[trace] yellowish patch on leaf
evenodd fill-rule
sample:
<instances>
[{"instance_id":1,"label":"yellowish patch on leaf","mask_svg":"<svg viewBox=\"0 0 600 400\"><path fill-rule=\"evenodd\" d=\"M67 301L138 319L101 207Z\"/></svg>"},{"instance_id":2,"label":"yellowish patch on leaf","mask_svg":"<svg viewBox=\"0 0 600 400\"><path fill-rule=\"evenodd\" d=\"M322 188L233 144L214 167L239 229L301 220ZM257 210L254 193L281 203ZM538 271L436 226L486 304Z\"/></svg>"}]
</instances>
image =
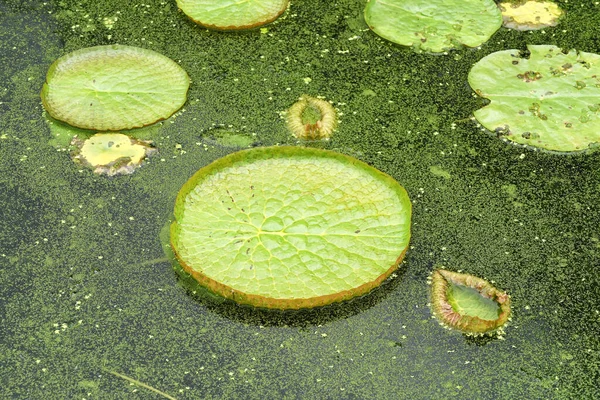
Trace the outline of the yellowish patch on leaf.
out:
<instances>
[{"instance_id":1,"label":"yellowish patch on leaf","mask_svg":"<svg viewBox=\"0 0 600 400\"><path fill-rule=\"evenodd\" d=\"M75 138L71 144L78 148L73 157L75 160L89 167L93 168L95 173L101 174L105 174L110 176L120 174L131 174L135 168L139 166L147 156L156 151L156 149L152 147L150 142L143 141L139 141L121 133L98 133L85 140Z\"/></svg>"},{"instance_id":2,"label":"yellowish patch on leaf","mask_svg":"<svg viewBox=\"0 0 600 400\"><path fill-rule=\"evenodd\" d=\"M500 3L499 6L502 13L504 26L511 29L520 30L535 30L557 25L559 17L564 13L555 3L548 1L538 1L532 0L521 3L512 3L508 2Z\"/></svg>"}]
</instances>

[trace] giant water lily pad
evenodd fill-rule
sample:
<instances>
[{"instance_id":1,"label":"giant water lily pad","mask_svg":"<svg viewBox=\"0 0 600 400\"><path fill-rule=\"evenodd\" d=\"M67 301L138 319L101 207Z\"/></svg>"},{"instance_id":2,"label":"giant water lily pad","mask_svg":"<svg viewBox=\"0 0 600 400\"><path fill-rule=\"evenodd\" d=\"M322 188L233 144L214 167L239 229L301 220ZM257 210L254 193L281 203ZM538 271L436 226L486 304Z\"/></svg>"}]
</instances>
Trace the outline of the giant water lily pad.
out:
<instances>
[{"instance_id":1,"label":"giant water lily pad","mask_svg":"<svg viewBox=\"0 0 600 400\"><path fill-rule=\"evenodd\" d=\"M41 95L42 101L47 112L54 118L80 128L102 131L129 129L144 126L169 117L184 104L189 84L188 75L178 64L166 57L153 51L135 47L119 45L110 45L87 48L75 51L57 59L49 68Z\"/></svg>"},{"instance_id":2,"label":"giant water lily pad","mask_svg":"<svg viewBox=\"0 0 600 400\"><path fill-rule=\"evenodd\" d=\"M273 21L286 10L289 0L177 0L178 7L195 22L208 28L219 30L234 30L247 29L263 25Z\"/></svg>"},{"instance_id":3,"label":"giant water lily pad","mask_svg":"<svg viewBox=\"0 0 600 400\"><path fill-rule=\"evenodd\" d=\"M500 27L502 23L502 17L500 11L493 0L369 0L364 11L366 21L370 28L380 36L392 42L430 52L441 52L464 45L470 47L476 47L487 41Z\"/></svg>"},{"instance_id":4,"label":"giant water lily pad","mask_svg":"<svg viewBox=\"0 0 600 400\"><path fill-rule=\"evenodd\" d=\"M558 47L550 45L532 45L527 48L531 55L527 58L522 56L518 50L507 50L490 54L474 65L469 74L468 81L477 94L490 100L490 104L474 112L475 118L485 127L499 136L514 142L553 151L568 152L583 150L600 142L600 55L572 50L566 55Z\"/></svg>"},{"instance_id":5,"label":"giant water lily pad","mask_svg":"<svg viewBox=\"0 0 600 400\"><path fill-rule=\"evenodd\" d=\"M510 305L510 297L504 292L499 290L483 279L472 275L450 271L443 269L438 269L433 272L430 278L431 290L431 305L434 314L444 326L455 329L467 334L478 335L486 333L493 333L499 331L509 319L511 310Z\"/></svg>"},{"instance_id":6,"label":"giant water lily pad","mask_svg":"<svg viewBox=\"0 0 600 400\"><path fill-rule=\"evenodd\" d=\"M171 227L171 244L181 265L203 285L212 291L237 302L266 308L293 309L318 306L351 298L366 293L386 279L397 267L408 246L410 234L411 204L405 190L391 177L351 157L329 151L294 147L272 147L240 151L220 159L201 169L183 186L177 197L175 208L175 221Z\"/></svg>"}]
</instances>

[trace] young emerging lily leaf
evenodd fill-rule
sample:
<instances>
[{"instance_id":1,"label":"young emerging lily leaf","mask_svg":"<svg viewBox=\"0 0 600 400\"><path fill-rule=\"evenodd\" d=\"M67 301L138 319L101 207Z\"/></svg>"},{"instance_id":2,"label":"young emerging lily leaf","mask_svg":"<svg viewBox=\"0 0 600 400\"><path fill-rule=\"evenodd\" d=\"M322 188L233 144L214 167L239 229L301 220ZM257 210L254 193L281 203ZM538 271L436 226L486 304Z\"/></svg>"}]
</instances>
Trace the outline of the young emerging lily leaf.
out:
<instances>
[{"instance_id":1,"label":"young emerging lily leaf","mask_svg":"<svg viewBox=\"0 0 600 400\"><path fill-rule=\"evenodd\" d=\"M468 77L469 84L477 94L490 100L490 104L474 112L475 118L486 128L497 133L501 137L514 142L557 152L573 152L596 146L600 141L600 62L600 55L574 51L564 54L558 47L550 45L532 45L527 47L530 53L529 58L523 58L518 50L509 50L493 53L485 57L473 66Z\"/></svg>"},{"instance_id":2,"label":"young emerging lily leaf","mask_svg":"<svg viewBox=\"0 0 600 400\"><path fill-rule=\"evenodd\" d=\"M550 1L544 1L530 0L525 2L513 3L508 2L500 3L499 5L503 18L503 25L508 28L518 30L536 30L551 26L557 26L559 17L564 13L557 4Z\"/></svg>"},{"instance_id":3,"label":"young emerging lily leaf","mask_svg":"<svg viewBox=\"0 0 600 400\"><path fill-rule=\"evenodd\" d=\"M430 52L441 52L464 45L470 47L476 47L487 41L502 25L502 17L500 11L493 0L417 0L413 1L401 0L369 0L364 11L365 19L370 28L380 36L395 43Z\"/></svg>"},{"instance_id":4,"label":"young emerging lily leaf","mask_svg":"<svg viewBox=\"0 0 600 400\"><path fill-rule=\"evenodd\" d=\"M119 45L110 45L86 48L72 52L56 60L49 69L41 94L43 104L47 112L54 118L80 128L100 131L129 129L144 126L169 117L184 104L189 84L188 75L178 64L166 57L153 51L135 47Z\"/></svg>"},{"instance_id":5,"label":"young emerging lily leaf","mask_svg":"<svg viewBox=\"0 0 600 400\"><path fill-rule=\"evenodd\" d=\"M197 23L208 28L218 30L235 30L248 29L256 27L272 22L287 9L289 0L247 0L243 1L235 0L177 0L178 7L189 17Z\"/></svg>"},{"instance_id":6,"label":"young emerging lily leaf","mask_svg":"<svg viewBox=\"0 0 600 400\"><path fill-rule=\"evenodd\" d=\"M338 123L337 114L333 106L325 100L304 95L300 99L289 108L286 114L286 119L288 128L297 138L307 140L314 140L329 139L333 133Z\"/></svg>"},{"instance_id":7,"label":"young emerging lily leaf","mask_svg":"<svg viewBox=\"0 0 600 400\"><path fill-rule=\"evenodd\" d=\"M483 279L467 274L453 272L443 269L438 269L433 272L430 278L431 290L431 306L434 314L444 326L455 329L467 334L478 335L486 333L500 332L500 330L508 320L510 315L510 298L506 293L499 290Z\"/></svg>"},{"instance_id":8,"label":"young emerging lily leaf","mask_svg":"<svg viewBox=\"0 0 600 400\"><path fill-rule=\"evenodd\" d=\"M411 204L406 192L393 178L351 157L329 151L294 147L271 147L246 150L228 155L199 170L180 190L175 205L175 220L171 227L171 244L182 267L208 289L234 301L259 307L286 309L314 307L348 299L366 293L381 283L396 269L408 246L410 234Z\"/></svg>"}]
</instances>

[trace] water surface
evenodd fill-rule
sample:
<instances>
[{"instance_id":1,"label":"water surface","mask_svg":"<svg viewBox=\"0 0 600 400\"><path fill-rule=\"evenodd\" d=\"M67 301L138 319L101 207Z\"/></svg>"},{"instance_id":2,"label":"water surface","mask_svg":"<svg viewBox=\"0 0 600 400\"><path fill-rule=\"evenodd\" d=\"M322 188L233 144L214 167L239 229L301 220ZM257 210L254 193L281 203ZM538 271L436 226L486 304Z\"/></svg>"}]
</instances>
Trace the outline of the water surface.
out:
<instances>
[{"instance_id":1,"label":"water surface","mask_svg":"<svg viewBox=\"0 0 600 400\"><path fill-rule=\"evenodd\" d=\"M296 1L277 23L260 30L236 33L209 32L188 20L171 1L66 0L45 2L2 0L0 8L0 397L37 399L158 398L162 396L106 372L118 372L181 399L218 398L338 398L342 399L427 398L591 398L599 396L600 276L598 272L600 248L600 155L596 153L561 156L508 145L482 130L468 117L485 102L474 96L466 80L474 62L495 51L546 43L600 54L600 6L594 1L558 2L568 13L557 27L531 33L501 29L480 49L461 49L445 55L418 54L378 38L363 22L364 1ZM169 221L178 189L198 168L245 145L296 144L280 114L303 94L324 96L338 107L342 119L337 134L321 147L352 155L395 177L407 190L413 202L412 244L397 277L363 299L313 312L268 313L192 297L165 258L159 232ZM155 141L160 153L133 175L106 178L74 164L44 117L39 95L49 65L61 55L79 48L110 43L133 45L153 49L179 62L192 78L187 104L175 117L136 134ZM443 329L430 315L426 278L433 268L441 265L487 278L511 294L514 313L504 340L471 338ZM241 140L215 141L215 128L240 135Z\"/></svg>"}]
</instances>

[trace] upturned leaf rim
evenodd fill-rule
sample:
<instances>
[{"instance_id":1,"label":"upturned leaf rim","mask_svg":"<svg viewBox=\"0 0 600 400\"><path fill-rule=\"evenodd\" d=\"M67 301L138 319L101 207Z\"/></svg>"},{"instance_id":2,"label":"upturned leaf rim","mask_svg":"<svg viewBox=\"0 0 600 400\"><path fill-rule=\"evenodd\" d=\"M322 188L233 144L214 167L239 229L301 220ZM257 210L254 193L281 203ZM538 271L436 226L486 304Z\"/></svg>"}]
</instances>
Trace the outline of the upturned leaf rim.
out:
<instances>
[{"instance_id":1,"label":"upturned leaf rim","mask_svg":"<svg viewBox=\"0 0 600 400\"><path fill-rule=\"evenodd\" d=\"M411 204L405 189L392 177L363 162L346 155L327 150L289 146L272 146L238 151L215 161L196 172L182 187L175 200L174 220L170 228L170 242L177 261L185 271L191 275L203 286L221 296L239 303L261 308L276 309L294 309L311 308L347 300L367 293L382 283L395 271L402 260L407 250L410 237ZM207 177L230 166L248 163L265 158L285 158L297 156L313 160L321 158L340 162L351 168L357 168L374 177L393 191L398 198L403 208L399 211L406 220L406 242L400 245L396 256L390 260L388 266L372 279L348 290L342 290L334 293L302 298L279 298L251 293L246 293L203 273L202 268L193 265L183 257L178 249L179 222L182 218L185 207L185 201L190 192Z\"/></svg>"}]
</instances>

